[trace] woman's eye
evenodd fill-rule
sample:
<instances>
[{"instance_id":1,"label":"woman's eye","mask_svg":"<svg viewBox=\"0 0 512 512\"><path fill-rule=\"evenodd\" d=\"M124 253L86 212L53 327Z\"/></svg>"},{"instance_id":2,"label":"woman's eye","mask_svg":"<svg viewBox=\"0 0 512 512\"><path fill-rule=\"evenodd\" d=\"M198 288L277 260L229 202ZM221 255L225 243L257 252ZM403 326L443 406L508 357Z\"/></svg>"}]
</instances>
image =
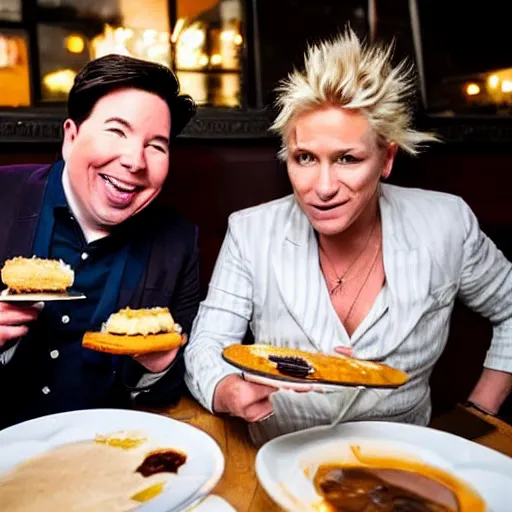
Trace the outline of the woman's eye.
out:
<instances>
[{"instance_id":1,"label":"woman's eye","mask_svg":"<svg viewBox=\"0 0 512 512\"><path fill-rule=\"evenodd\" d=\"M296 158L297 163L301 165L309 165L313 163L314 162L314 158L308 153L300 153Z\"/></svg>"},{"instance_id":2,"label":"woman's eye","mask_svg":"<svg viewBox=\"0 0 512 512\"><path fill-rule=\"evenodd\" d=\"M341 164L349 164L358 162L359 160L351 155L342 155L338 157L337 162Z\"/></svg>"}]
</instances>

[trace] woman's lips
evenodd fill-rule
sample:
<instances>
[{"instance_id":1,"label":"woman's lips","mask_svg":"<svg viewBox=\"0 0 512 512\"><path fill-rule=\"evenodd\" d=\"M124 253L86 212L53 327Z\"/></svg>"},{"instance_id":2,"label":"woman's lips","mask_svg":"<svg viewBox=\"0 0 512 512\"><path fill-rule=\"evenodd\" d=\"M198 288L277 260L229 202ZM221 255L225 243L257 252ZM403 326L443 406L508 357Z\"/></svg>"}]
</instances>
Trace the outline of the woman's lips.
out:
<instances>
[{"instance_id":1,"label":"woman's lips","mask_svg":"<svg viewBox=\"0 0 512 512\"><path fill-rule=\"evenodd\" d=\"M334 218L339 217L341 208L348 203L348 199L347 201L340 202L330 205L309 205L311 211L314 218L322 220Z\"/></svg>"}]
</instances>

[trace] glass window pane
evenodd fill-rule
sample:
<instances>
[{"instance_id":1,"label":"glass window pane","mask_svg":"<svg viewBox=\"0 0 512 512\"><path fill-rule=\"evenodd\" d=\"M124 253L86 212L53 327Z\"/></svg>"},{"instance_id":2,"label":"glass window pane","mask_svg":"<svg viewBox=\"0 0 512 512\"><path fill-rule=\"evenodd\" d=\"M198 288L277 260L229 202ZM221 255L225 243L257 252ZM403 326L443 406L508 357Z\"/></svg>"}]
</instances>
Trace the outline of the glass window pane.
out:
<instances>
[{"instance_id":1,"label":"glass window pane","mask_svg":"<svg viewBox=\"0 0 512 512\"><path fill-rule=\"evenodd\" d=\"M21 0L0 0L0 21L21 21Z\"/></svg>"},{"instance_id":2,"label":"glass window pane","mask_svg":"<svg viewBox=\"0 0 512 512\"><path fill-rule=\"evenodd\" d=\"M38 37L40 64L41 88L41 100L46 101L53 101L62 102L66 100L68 93L72 86L75 75L90 59L89 44L87 37L83 32L54 25L38 25Z\"/></svg>"},{"instance_id":3,"label":"glass window pane","mask_svg":"<svg viewBox=\"0 0 512 512\"><path fill-rule=\"evenodd\" d=\"M183 92L190 93L200 105L235 107L241 104L241 82L243 39L242 34L243 5L242 0L178 0L177 5L177 21L172 33L173 63L179 77Z\"/></svg>"},{"instance_id":4,"label":"glass window pane","mask_svg":"<svg viewBox=\"0 0 512 512\"><path fill-rule=\"evenodd\" d=\"M138 0L37 0L38 31L41 78L41 100L46 101L65 101L77 71L88 61L112 53L124 54L163 64L176 70L182 84L182 92L191 94L200 105L235 107L240 106L243 38L242 34L243 0L176 0L176 26L170 27L169 5L175 4L166 0L153 0L142 5Z\"/></svg>"},{"instance_id":5,"label":"glass window pane","mask_svg":"<svg viewBox=\"0 0 512 512\"><path fill-rule=\"evenodd\" d=\"M113 26L109 25L105 26L103 32L91 40L91 58L97 58L109 53L119 53L163 64L167 66L171 66L169 0L154 0L150 2L145 2L142 9L140 0L120 0L115 3L119 5L121 19L120 24Z\"/></svg>"},{"instance_id":6,"label":"glass window pane","mask_svg":"<svg viewBox=\"0 0 512 512\"><path fill-rule=\"evenodd\" d=\"M344 29L348 21L352 28L359 36L364 38L368 35L369 23L368 0L278 0L257 0L257 20L260 39L260 46L261 80L264 103L269 104L274 100L274 90L280 80L284 78L293 68L302 66L306 44L334 36ZM375 2L379 5L384 2Z\"/></svg>"},{"instance_id":7,"label":"glass window pane","mask_svg":"<svg viewBox=\"0 0 512 512\"><path fill-rule=\"evenodd\" d=\"M0 106L9 106L13 107L30 105L30 75L28 57L28 39L25 33L21 31L9 30L0 29Z\"/></svg>"},{"instance_id":8,"label":"glass window pane","mask_svg":"<svg viewBox=\"0 0 512 512\"><path fill-rule=\"evenodd\" d=\"M111 0L37 0L37 17L38 21L45 22L52 21L65 23L74 20L99 20L114 24L119 23L121 10L120 5L124 1Z\"/></svg>"},{"instance_id":9,"label":"glass window pane","mask_svg":"<svg viewBox=\"0 0 512 512\"><path fill-rule=\"evenodd\" d=\"M449 2L438 0L418 0L422 45L422 52L424 60L428 107L431 112L447 116L459 114L473 114L510 116L512 112L512 58L510 54L509 33L509 18L504 5L497 5L495 9L470 7L468 3L461 0L453 0Z\"/></svg>"},{"instance_id":10,"label":"glass window pane","mask_svg":"<svg viewBox=\"0 0 512 512\"><path fill-rule=\"evenodd\" d=\"M86 2L79 0L38 0L40 19L44 19L48 23L41 23L38 27L42 101L65 101L75 75L89 60L113 53L123 54L171 66L168 0L155 0L141 8L140 0L90 0Z\"/></svg>"}]
</instances>

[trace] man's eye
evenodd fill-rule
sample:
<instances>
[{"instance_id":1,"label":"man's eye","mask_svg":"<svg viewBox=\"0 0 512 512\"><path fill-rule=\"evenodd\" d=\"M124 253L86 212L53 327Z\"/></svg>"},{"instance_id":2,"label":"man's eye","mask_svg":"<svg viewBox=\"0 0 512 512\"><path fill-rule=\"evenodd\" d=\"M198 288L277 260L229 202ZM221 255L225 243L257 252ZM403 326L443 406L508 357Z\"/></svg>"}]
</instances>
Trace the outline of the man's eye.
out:
<instances>
[{"instance_id":1,"label":"man's eye","mask_svg":"<svg viewBox=\"0 0 512 512\"><path fill-rule=\"evenodd\" d=\"M156 144L149 144L151 145L149 146L158 151L165 154L168 151L163 146Z\"/></svg>"},{"instance_id":2,"label":"man's eye","mask_svg":"<svg viewBox=\"0 0 512 512\"><path fill-rule=\"evenodd\" d=\"M112 133L116 133L115 134L120 136L124 136L124 132L121 129L117 128L109 128L106 130Z\"/></svg>"}]
</instances>

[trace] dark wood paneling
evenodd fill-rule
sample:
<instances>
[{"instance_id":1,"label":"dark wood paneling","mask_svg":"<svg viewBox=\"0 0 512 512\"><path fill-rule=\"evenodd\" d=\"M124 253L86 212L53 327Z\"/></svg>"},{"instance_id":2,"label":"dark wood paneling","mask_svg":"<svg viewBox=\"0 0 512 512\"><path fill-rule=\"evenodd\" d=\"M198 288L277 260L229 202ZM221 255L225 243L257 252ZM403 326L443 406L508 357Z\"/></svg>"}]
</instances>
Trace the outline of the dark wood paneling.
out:
<instances>
[{"instance_id":1,"label":"dark wood paneling","mask_svg":"<svg viewBox=\"0 0 512 512\"><path fill-rule=\"evenodd\" d=\"M214 142L197 142L180 140L172 149L170 177L158 201L174 206L200 227L201 264L204 293L226 230L227 217L232 212L283 196L291 191L284 167L275 158L277 147L276 141ZM390 182L406 186L426 188L458 194L464 198L476 213L484 229L505 253L512 259L512 212L510 197L512 186L512 155L507 148L461 146L440 146L415 159L404 157L398 159ZM464 400L479 376L484 356L490 342L491 330L489 323L470 311L461 304L457 304L454 311L448 345L431 378L434 409L436 413L446 410L458 401ZM5 153L0 154L0 164L31 162L52 162L57 151L54 146L50 151Z\"/></svg>"}]
</instances>

